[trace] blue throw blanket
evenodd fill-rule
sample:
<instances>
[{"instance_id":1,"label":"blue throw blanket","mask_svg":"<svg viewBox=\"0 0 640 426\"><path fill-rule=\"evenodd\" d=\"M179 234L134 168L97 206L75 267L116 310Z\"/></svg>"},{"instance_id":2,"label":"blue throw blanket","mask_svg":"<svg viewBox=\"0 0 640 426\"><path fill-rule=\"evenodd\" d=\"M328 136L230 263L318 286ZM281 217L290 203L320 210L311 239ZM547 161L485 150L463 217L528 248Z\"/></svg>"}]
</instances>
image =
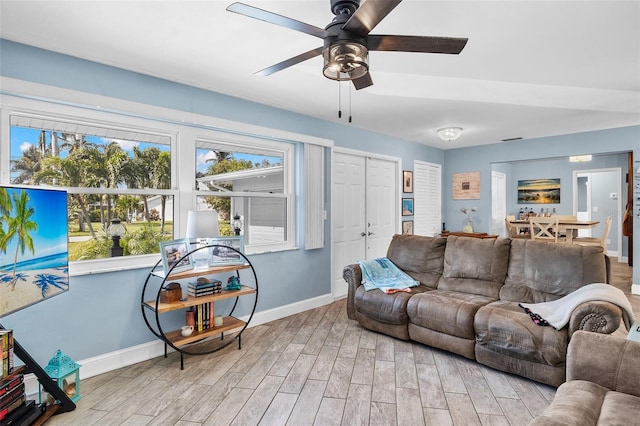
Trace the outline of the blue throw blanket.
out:
<instances>
[{"instance_id":1,"label":"blue throw blanket","mask_svg":"<svg viewBox=\"0 0 640 426\"><path fill-rule=\"evenodd\" d=\"M374 289L379 289L388 293L396 291L402 291L412 287L418 286L419 282L415 280L402 271L386 257L365 261L358 261L362 271L362 283L366 291Z\"/></svg>"}]
</instances>

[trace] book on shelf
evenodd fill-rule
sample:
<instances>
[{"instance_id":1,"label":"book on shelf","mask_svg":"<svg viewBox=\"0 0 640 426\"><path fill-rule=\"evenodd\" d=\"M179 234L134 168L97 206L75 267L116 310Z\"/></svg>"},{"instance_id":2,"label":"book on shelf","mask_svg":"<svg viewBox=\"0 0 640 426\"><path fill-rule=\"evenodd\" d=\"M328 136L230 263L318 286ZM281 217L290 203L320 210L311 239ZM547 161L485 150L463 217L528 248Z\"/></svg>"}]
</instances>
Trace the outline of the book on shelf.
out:
<instances>
[{"instance_id":1,"label":"book on shelf","mask_svg":"<svg viewBox=\"0 0 640 426\"><path fill-rule=\"evenodd\" d=\"M214 327L214 302L211 301L196 305L194 309L195 317L195 325L194 329L197 331L203 331Z\"/></svg>"},{"instance_id":2,"label":"book on shelf","mask_svg":"<svg viewBox=\"0 0 640 426\"><path fill-rule=\"evenodd\" d=\"M24 382L19 384L15 387L0 397L0 409L6 408L8 406L16 399L19 398L20 395L25 393L25 386Z\"/></svg>"},{"instance_id":3,"label":"book on shelf","mask_svg":"<svg viewBox=\"0 0 640 426\"><path fill-rule=\"evenodd\" d=\"M209 290L197 291L188 290L187 294L191 297L200 297L214 294L213 288Z\"/></svg>"},{"instance_id":4,"label":"book on shelf","mask_svg":"<svg viewBox=\"0 0 640 426\"><path fill-rule=\"evenodd\" d=\"M15 388L21 384L24 380L24 374L15 374L10 376L0 381L0 397L2 397Z\"/></svg>"},{"instance_id":5,"label":"book on shelf","mask_svg":"<svg viewBox=\"0 0 640 426\"><path fill-rule=\"evenodd\" d=\"M14 364L14 344L13 331L10 329L0 329L0 344L2 356L2 378L6 378L8 376L13 372Z\"/></svg>"},{"instance_id":6,"label":"book on shelf","mask_svg":"<svg viewBox=\"0 0 640 426\"><path fill-rule=\"evenodd\" d=\"M0 426L10 426L15 425L32 424L29 422L36 419L32 419L32 414L38 414L35 418L39 417L42 413L42 411L37 409L35 400L28 400L16 407L11 413L7 413L4 419L0 420Z\"/></svg>"},{"instance_id":7,"label":"book on shelf","mask_svg":"<svg viewBox=\"0 0 640 426\"><path fill-rule=\"evenodd\" d=\"M26 400L16 409L2 420L0 420L0 426L14 426L31 425L46 412L47 408L46 403L38 403L34 400Z\"/></svg>"},{"instance_id":8,"label":"book on shelf","mask_svg":"<svg viewBox=\"0 0 640 426\"><path fill-rule=\"evenodd\" d=\"M0 420L3 420L9 415L16 410L25 402L26 398L25 387L24 383L22 383L15 388L1 397L0 398Z\"/></svg>"}]
</instances>

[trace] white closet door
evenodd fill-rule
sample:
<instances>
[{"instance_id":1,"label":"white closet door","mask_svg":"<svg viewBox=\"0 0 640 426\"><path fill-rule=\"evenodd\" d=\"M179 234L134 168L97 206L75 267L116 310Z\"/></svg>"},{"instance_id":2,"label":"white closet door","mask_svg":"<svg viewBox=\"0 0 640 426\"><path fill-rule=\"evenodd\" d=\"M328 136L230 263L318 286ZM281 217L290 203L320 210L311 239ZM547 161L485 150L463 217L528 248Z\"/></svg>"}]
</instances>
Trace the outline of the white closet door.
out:
<instances>
[{"instance_id":1,"label":"white closet door","mask_svg":"<svg viewBox=\"0 0 640 426\"><path fill-rule=\"evenodd\" d=\"M442 224L441 205L442 199L441 192L441 165L419 161L414 161L414 234L419 235L433 236L438 235L441 230Z\"/></svg>"},{"instance_id":2,"label":"white closet door","mask_svg":"<svg viewBox=\"0 0 640 426\"><path fill-rule=\"evenodd\" d=\"M366 196L367 248L366 259L372 259L386 256L387 250L397 225L397 209L396 205L397 199L397 166L395 162L373 158L367 158L366 165Z\"/></svg>"},{"instance_id":3,"label":"white closet door","mask_svg":"<svg viewBox=\"0 0 640 426\"><path fill-rule=\"evenodd\" d=\"M392 237L397 230L399 211L398 201L399 181L399 163L395 161L366 157L362 155L334 152L332 159L332 295L336 299L346 296L348 287L342 276L343 267L357 261L371 259L385 256Z\"/></svg>"},{"instance_id":4,"label":"white closet door","mask_svg":"<svg viewBox=\"0 0 640 426\"><path fill-rule=\"evenodd\" d=\"M366 185L365 180L366 174L365 157L335 152L333 156L332 167L332 224L333 232L332 255L332 293L335 298L344 297L347 293L347 286L342 276L343 267L356 261L366 259L366 246L365 193Z\"/></svg>"}]
</instances>

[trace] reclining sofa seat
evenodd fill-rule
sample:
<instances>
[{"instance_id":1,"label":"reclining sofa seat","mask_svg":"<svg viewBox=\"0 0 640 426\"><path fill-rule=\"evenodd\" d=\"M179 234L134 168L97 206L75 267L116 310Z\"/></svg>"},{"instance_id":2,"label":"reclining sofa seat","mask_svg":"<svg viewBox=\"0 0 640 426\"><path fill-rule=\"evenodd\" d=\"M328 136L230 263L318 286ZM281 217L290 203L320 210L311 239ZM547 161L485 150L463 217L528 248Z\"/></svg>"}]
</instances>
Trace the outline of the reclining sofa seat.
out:
<instances>
[{"instance_id":1,"label":"reclining sofa seat","mask_svg":"<svg viewBox=\"0 0 640 426\"><path fill-rule=\"evenodd\" d=\"M565 381L565 360L570 336L581 324L572 324L559 330L535 324L517 303L538 303L556 300L587 284L607 281L606 264L602 247L586 247L552 243L534 244L526 240L512 240L508 273L504 285L500 290L500 300L479 309L475 317L474 326L476 333L475 355L478 362L505 371L526 376L535 380L557 386ZM616 330L611 328L608 333Z\"/></svg>"},{"instance_id":2,"label":"reclining sofa seat","mask_svg":"<svg viewBox=\"0 0 640 426\"><path fill-rule=\"evenodd\" d=\"M411 297L407 308L409 319L408 329L410 339L458 354L475 360L475 341L474 316L481 307L499 299L500 289L505 282L509 259L509 239L480 239L451 236L447 239L442 274L438 281L436 290Z\"/></svg>"},{"instance_id":3,"label":"reclining sofa seat","mask_svg":"<svg viewBox=\"0 0 640 426\"><path fill-rule=\"evenodd\" d=\"M380 291L365 291L362 285L357 286L354 297L349 297L347 304L347 311L349 318L356 319L365 328L383 333L404 340L410 339L407 327L408 321L407 304L411 296L435 289L443 269L444 253L446 242L446 238L433 238L425 240L424 237L409 235L400 236L396 235L392 239L386 255L395 265L420 283L418 287L412 288L412 293L401 292L393 294L386 294ZM360 268L346 268L345 274L353 273L358 275L346 281L361 283L362 279Z\"/></svg>"},{"instance_id":4,"label":"reclining sofa seat","mask_svg":"<svg viewBox=\"0 0 640 426\"><path fill-rule=\"evenodd\" d=\"M359 265L349 265L344 268L344 277L349 285L347 311L349 318L357 320L363 327L405 340L413 340L470 358L488 366L555 386L564 382L566 349L572 333L579 329L610 333L620 326L621 310L607 302L591 302L578 306L572 315L569 325L560 330L536 325L517 303L534 303L555 300L585 285L595 282L608 282L608 260L601 247L573 246L527 240L495 239L477 239L453 236L447 238L410 235L394 235L386 256L401 269L421 282L412 293L386 294L380 291L364 291Z\"/></svg>"}]
</instances>

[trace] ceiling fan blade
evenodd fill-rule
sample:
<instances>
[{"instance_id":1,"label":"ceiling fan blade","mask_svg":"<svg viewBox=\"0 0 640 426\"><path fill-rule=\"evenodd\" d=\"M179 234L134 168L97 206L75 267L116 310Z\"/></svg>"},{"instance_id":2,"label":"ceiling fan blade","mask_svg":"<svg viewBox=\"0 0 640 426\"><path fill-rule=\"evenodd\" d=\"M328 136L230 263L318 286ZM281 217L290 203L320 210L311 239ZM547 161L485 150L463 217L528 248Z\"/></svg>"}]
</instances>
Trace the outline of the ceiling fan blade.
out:
<instances>
[{"instance_id":1,"label":"ceiling fan blade","mask_svg":"<svg viewBox=\"0 0 640 426\"><path fill-rule=\"evenodd\" d=\"M368 35L371 30L395 8L402 0L368 0L360 6L344 25L342 29L364 36Z\"/></svg>"},{"instance_id":2,"label":"ceiling fan blade","mask_svg":"<svg viewBox=\"0 0 640 426\"><path fill-rule=\"evenodd\" d=\"M365 75L357 79L352 80L354 87L358 90L371 86L373 83L370 72L367 72Z\"/></svg>"},{"instance_id":3,"label":"ceiling fan blade","mask_svg":"<svg viewBox=\"0 0 640 426\"><path fill-rule=\"evenodd\" d=\"M283 27L308 34L323 39L328 36L328 32L321 28L302 22L271 12L248 5L237 2L228 6L226 10L277 25Z\"/></svg>"},{"instance_id":4,"label":"ceiling fan blade","mask_svg":"<svg viewBox=\"0 0 640 426\"><path fill-rule=\"evenodd\" d=\"M267 76L284 69L302 62L306 60L322 54L323 47L319 47L296 56L288 59L284 61L259 71L254 74L256 75L263 76Z\"/></svg>"},{"instance_id":5,"label":"ceiling fan blade","mask_svg":"<svg viewBox=\"0 0 640 426\"><path fill-rule=\"evenodd\" d=\"M370 51L389 51L412 52L430 53L459 54L465 46L468 40L467 38L434 37L426 36L377 35L370 35L367 40L367 46Z\"/></svg>"}]
</instances>

